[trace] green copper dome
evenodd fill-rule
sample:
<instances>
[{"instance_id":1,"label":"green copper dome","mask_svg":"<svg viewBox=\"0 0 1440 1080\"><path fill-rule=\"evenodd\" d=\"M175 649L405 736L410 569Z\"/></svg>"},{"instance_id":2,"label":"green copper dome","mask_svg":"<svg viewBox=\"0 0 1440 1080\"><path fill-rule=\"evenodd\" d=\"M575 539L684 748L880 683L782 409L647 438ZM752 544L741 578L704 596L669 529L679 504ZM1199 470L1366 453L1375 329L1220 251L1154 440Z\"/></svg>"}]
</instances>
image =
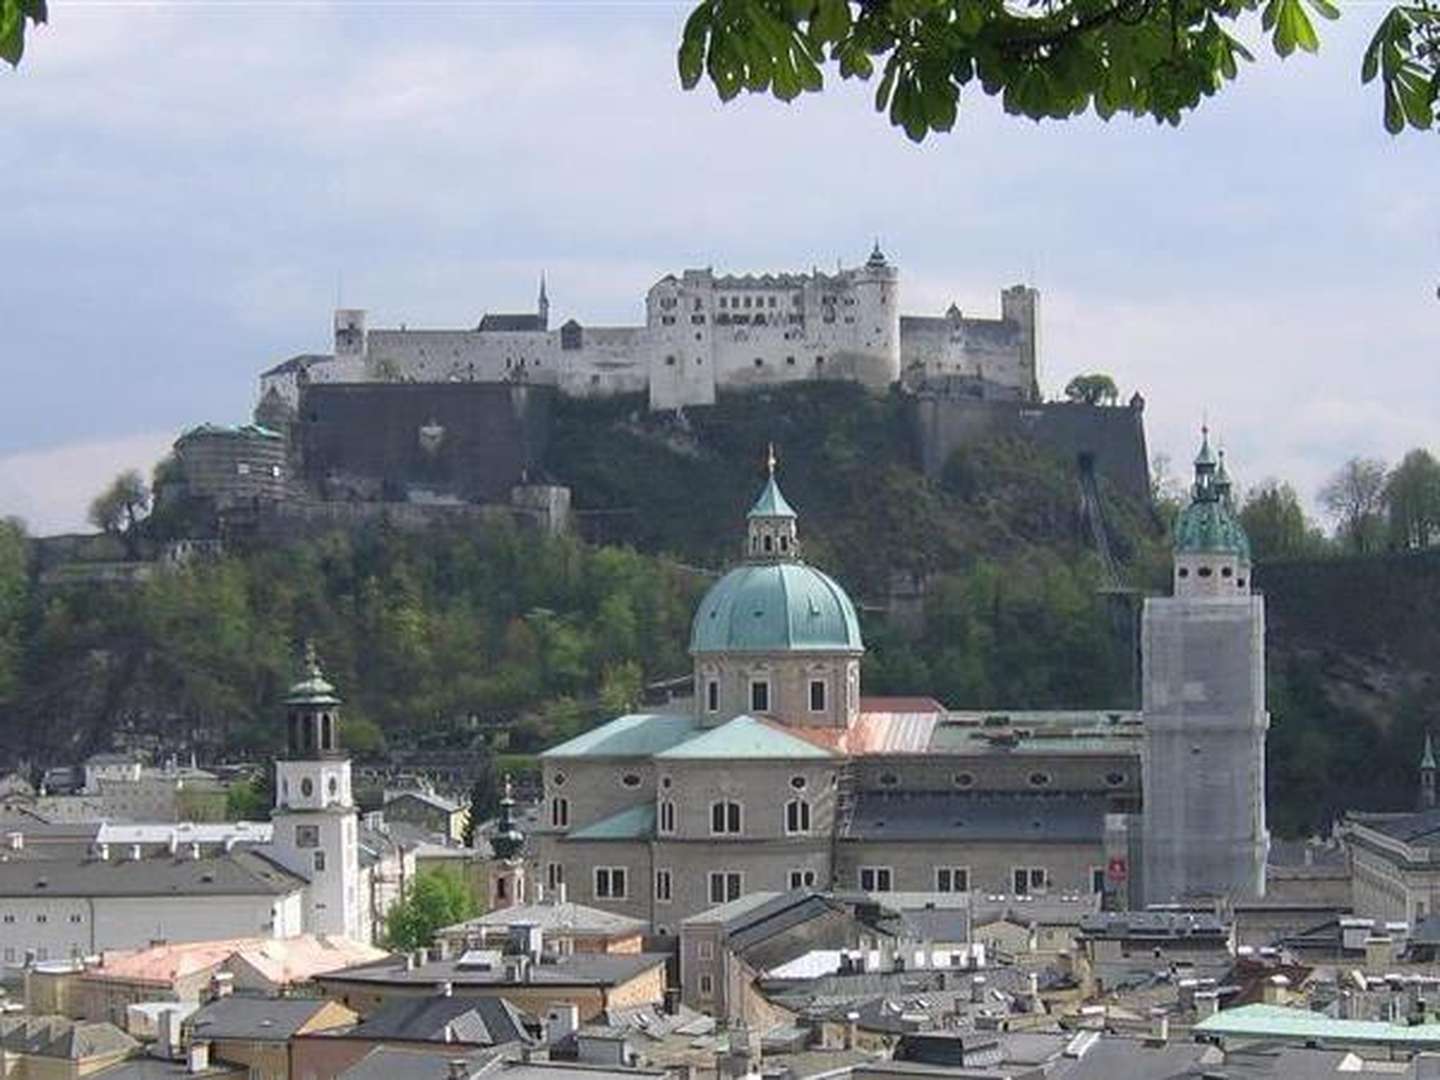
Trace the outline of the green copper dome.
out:
<instances>
[{"instance_id":1,"label":"green copper dome","mask_svg":"<svg viewBox=\"0 0 1440 1080\"><path fill-rule=\"evenodd\" d=\"M851 600L841 586L824 573L797 560L745 564L731 570L714 585L701 602L692 625L691 653L739 651L858 651L863 650L858 618Z\"/></svg>"},{"instance_id":2,"label":"green copper dome","mask_svg":"<svg viewBox=\"0 0 1440 1080\"><path fill-rule=\"evenodd\" d=\"M1175 553L1205 553L1232 554L1248 561L1251 555L1248 539L1233 509L1230 481L1222 460L1217 468L1217 459L1210 449L1207 430L1202 440L1202 446L1195 460L1195 477L1191 503L1180 514L1175 527Z\"/></svg>"},{"instance_id":3,"label":"green copper dome","mask_svg":"<svg viewBox=\"0 0 1440 1080\"><path fill-rule=\"evenodd\" d=\"M313 644L306 643L305 676L290 687L289 692L284 700L287 705L340 705L341 701L336 694L334 686L326 679L319 665Z\"/></svg>"}]
</instances>

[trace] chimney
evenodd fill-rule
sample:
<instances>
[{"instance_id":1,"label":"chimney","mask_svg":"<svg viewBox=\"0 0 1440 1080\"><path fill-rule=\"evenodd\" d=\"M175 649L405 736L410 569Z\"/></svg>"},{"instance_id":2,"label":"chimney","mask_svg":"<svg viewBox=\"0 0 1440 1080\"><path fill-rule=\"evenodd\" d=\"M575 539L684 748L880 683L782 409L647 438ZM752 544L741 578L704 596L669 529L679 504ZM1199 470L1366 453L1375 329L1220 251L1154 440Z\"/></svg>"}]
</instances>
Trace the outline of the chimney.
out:
<instances>
[{"instance_id":1,"label":"chimney","mask_svg":"<svg viewBox=\"0 0 1440 1080\"><path fill-rule=\"evenodd\" d=\"M193 1041L189 1047L187 1057L186 1068L187 1074L196 1075L209 1071L209 1057L210 1043L203 1041Z\"/></svg>"},{"instance_id":2,"label":"chimney","mask_svg":"<svg viewBox=\"0 0 1440 1080\"><path fill-rule=\"evenodd\" d=\"M547 1044L553 1046L578 1029L579 1017L578 1005L571 1003L553 1005L546 1013L545 1033Z\"/></svg>"},{"instance_id":3,"label":"chimney","mask_svg":"<svg viewBox=\"0 0 1440 1080\"><path fill-rule=\"evenodd\" d=\"M851 1011L846 1014L844 1037L844 1048L854 1050L858 1040L858 1028L859 1012Z\"/></svg>"},{"instance_id":4,"label":"chimney","mask_svg":"<svg viewBox=\"0 0 1440 1080\"><path fill-rule=\"evenodd\" d=\"M234 974L227 971L217 971L211 981L211 989L212 999L216 1000L232 996L234 985Z\"/></svg>"},{"instance_id":5,"label":"chimney","mask_svg":"<svg viewBox=\"0 0 1440 1080\"><path fill-rule=\"evenodd\" d=\"M24 849L24 836L23 832L15 831L7 833L7 844L9 849L13 851L20 851Z\"/></svg>"},{"instance_id":6,"label":"chimney","mask_svg":"<svg viewBox=\"0 0 1440 1080\"><path fill-rule=\"evenodd\" d=\"M172 856L177 855L179 841L177 832L173 830L169 833L167 845L168 853Z\"/></svg>"},{"instance_id":7,"label":"chimney","mask_svg":"<svg viewBox=\"0 0 1440 1080\"><path fill-rule=\"evenodd\" d=\"M191 842L190 847L190 859L197 861L201 858L201 846L199 842Z\"/></svg>"},{"instance_id":8,"label":"chimney","mask_svg":"<svg viewBox=\"0 0 1440 1080\"><path fill-rule=\"evenodd\" d=\"M1198 985L1198 981L1194 978L1184 978L1178 981L1178 1004L1182 1012L1189 1013L1195 1008L1195 997Z\"/></svg>"},{"instance_id":9,"label":"chimney","mask_svg":"<svg viewBox=\"0 0 1440 1080\"><path fill-rule=\"evenodd\" d=\"M436 983L435 990L437 996L447 998L453 996L453 983L447 979Z\"/></svg>"},{"instance_id":10,"label":"chimney","mask_svg":"<svg viewBox=\"0 0 1440 1080\"><path fill-rule=\"evenodd\" d=\"M142 857L142 847L139 843L135 843L130 846L130 856L132 861L140 861Z\"/></svg>"},{"instance_id":11,"label":"chimney","mask_svg":"<svg viewBox=\"0 0 1440 1080\"><path fill-rule=\"evenodd\" d=\"M1168 1011L1162 1007L1155 1007L1150 1010L1150 1023L1148 1041L1153 1044L1163 1045L1169 1041L1169 1018Z\"/></svg>"},{"instance_id":12,"label":"chimney","mask_svg":"<svg viewBox=\"0 0 1440 1080\"><path fill-rule=\"evenodd\" d=\"M1387 935L1378 935L1372 934L1366 938L1364 944L1366 969L1370 971L1381 971L1393 964L1394 956L1393 939Z\"/></svg>"},{"instance_id":13,"label":"chimney","mask_svg":"<svg viewBox=\"0 0 1440 1080\"><path fill-rule=\"evenodd\" d=\"M456 1058L448 1061L447 1066L447 1080L468 1080L469 1076L469 1068L468 1064L464 1059Z\"/></svg>"},{"instance_id":14,"label":"chimney","mask_svg":"<svg viewBox=\"0 0 1440 1080\"><path fill-rule=\"evenodd\" d=\"M98 845L98 856L101 861L109 862L110 857L110 844L103 842Z\"/></svg>"},{"instance_id":15,"label":"chimney","mask_svg":"<svg viewBox=\"0 0 1440 1080\"><path fill-rule=\"evenodd\" d=\"M977 1004L983 1003L985 999L985 992L987 981L985 976L981 975L974 975L971 980L971 990L970 999L972 1003Z\"/></svg>"},{"instance_id":16,"label":"chimney","mask_svg":"<svg viewBox=\"0 0 1440 1080\"><path fill-rule=\"evenodd\" d=\"M1197 990L1194 997L1197 1019L1203 1021L1219 1012L1219 994L1217 990Z\"/></svg>"},{"instance_id":17,"label":"chimney","mask_svg":"<svg viewBox=\"0 0 1440 1080\"><path fill-rule=\"evenodd\" d=\"M1290 980L1284 974L1275 974L1266 980L1263 990L1263 1000L1266 1005L1283 1005L1287 1003Z\"/></svg>"}]
</instances>

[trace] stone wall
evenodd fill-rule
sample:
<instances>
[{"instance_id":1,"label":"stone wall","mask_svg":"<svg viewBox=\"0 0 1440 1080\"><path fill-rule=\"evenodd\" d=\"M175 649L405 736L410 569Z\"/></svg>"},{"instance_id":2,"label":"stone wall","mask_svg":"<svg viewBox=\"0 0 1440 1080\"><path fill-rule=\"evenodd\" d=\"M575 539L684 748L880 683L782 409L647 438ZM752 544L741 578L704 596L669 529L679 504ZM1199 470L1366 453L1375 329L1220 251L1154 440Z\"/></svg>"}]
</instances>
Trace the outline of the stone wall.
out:
<instances>
[{"instance_id":1,"label":"stone wall","mask_svg":"<svg viewBox=\"0 0 1440 1080\"><path fill-rule=\"evenodd\" d=\"M996 438L1017 436L1031 439L1071 462L1089 461L1096 472L1122 493L1141 502L1149 499L1150 483L1142 400L1130 406L1093 406L1067 402L1031 403L1020 401L974 400L922 389L912 400L913 429L918 456L927 476L937 480L951 454L966 446Z\"/></svg>"}]
</instances>

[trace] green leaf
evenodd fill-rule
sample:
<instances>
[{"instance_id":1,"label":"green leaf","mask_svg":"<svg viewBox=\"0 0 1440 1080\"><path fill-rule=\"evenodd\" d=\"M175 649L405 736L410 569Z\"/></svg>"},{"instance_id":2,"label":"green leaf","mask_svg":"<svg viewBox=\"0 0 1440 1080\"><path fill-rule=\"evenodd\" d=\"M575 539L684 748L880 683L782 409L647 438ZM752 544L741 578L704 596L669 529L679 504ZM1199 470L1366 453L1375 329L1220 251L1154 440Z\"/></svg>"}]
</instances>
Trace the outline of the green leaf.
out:
<instances>
[{"instance_id":1,"label":"green leaf","mask_svg":"<svg viewBox=\"0 0 1440 1080\"><path fill-rule=\"evenodd\" d=\"M18 65L24 53L24 16L18 0L0 0L0 58L13 66Z\"/></svg>"}]
</instances>

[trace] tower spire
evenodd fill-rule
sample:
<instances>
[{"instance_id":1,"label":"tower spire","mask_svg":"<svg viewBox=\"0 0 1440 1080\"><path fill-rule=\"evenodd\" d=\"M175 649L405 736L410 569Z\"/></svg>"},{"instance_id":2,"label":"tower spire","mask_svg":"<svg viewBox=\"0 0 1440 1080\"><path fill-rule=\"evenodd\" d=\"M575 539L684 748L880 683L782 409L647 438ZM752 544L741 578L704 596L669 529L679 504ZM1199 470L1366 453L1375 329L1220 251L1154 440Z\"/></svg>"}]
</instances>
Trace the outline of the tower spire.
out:
<instances>
[{"instance_id":1,"label":"tower spire","mask_svg":"<svg viewBox=\"0 0 1440 1080\"><path fill-rule=\"evenodd\" d=\"M537 313L542 329L548 329L549 302L547 292L545 272L541 271L537 305Z\"/></svg>"},{"instance_id":2,"label":"tower spire","mask_svg":"<svg viewBox=\"0 0 1440 1080\"><path fill-rule=\"evenodd\" d=\"M1436 808L1436 782L1437 764L1430 731L1426 728L1422 757L1419 765L1420 795L1420 810L1428 810Z\"/></svg>"},{"instance_id":3,"label":"tower spire","mask_svg":"<svg viewBox=\"0 0 1440 1080\"><path fill-rule=\"evenodd\" d=\"M773 441L767 445L765 461L767 476L765 484L747 516L748 530L746 554L750 560L792 559L798 558L797 515L780 490L776 477L777 457Z\"/></svg>"}]
</instances>

